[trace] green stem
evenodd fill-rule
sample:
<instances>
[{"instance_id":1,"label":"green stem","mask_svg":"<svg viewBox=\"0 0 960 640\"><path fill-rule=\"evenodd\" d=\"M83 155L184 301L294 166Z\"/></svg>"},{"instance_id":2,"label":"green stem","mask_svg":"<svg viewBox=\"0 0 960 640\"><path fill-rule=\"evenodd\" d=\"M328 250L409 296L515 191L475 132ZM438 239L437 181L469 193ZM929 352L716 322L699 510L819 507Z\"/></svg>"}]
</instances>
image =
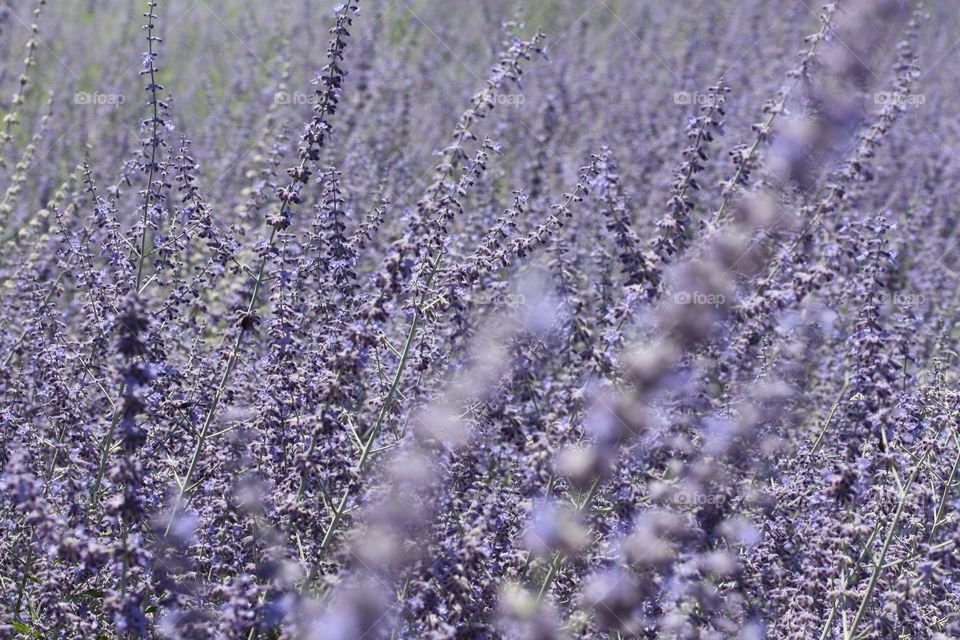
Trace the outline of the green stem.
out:
<instances>
[{"instance_id":1,"label":"green stem","mask_svg":"<svg viewBox=\"0 0 960 640\"><path fill-rule=\"evenodd\" d=\"M188 492L192 480L221 398L226 389L231 374L239 358L240 349L244 337L248 330L245 323L240 326L220 379L216 391L206 414L195 445L186 474L182 480L164 534L168 535L180 507L181 501ZM246 308L246 316L250 316L256 304L262 283L270 249L274 246L279 227L274 226L268 241L268 250L260 261L252 292ZM286 202L282 207L281 217L287 207Z\"/></svg>"},{"instance_id":2,"label":"green stem","mask_svg":"<svg viewBox=\"0 0 960 640\"><path fill-rule=\"evenodd\" d=\"M845 586L858 568L863 559L872 545L880 527L879 521L875 526L862 549L856 562L850 569L849 573L845 576L841 576L841 589L845 589ZM826 640L831 627L836 616L839 604L839 599L834 599L830 613L825 623L820 636L820 640Z\"/></svg>"},{"instance_id":3,"label":"green stem","mask_svg":"<svg viewBox=\"0 0 960 640\"><path fill-rule=\"evenodd\" d=\"M148 215L153 193L153 183L157 150L158 121L159 117L157 89L153 59L154 54L153 47L153 24L155 3L150 2L147 30L149 67L152 109L152 125L151 156L148 168L148 177L141 222L142 226L140 239L135 291L140 292L146 258L147 231Z\"/></svg>"},{"instance_id":4,"label":"green stem","mask_svg":"<svg viewBox=\"0 0 960 640\"><path fill-rule=\"evenodd\" d=\"M14 617L18 616L22 607L22 603L24 596L26 587L26 583L32 570L34 550L34 545L31 543L28 549L28 553L23 572L18 589L17 602L14 611Z\"/></svg>"},{"instance_id":5,"label":"green stem","mask_svg":"<svg viewBox=\"0 0 960 640\"><path fill-rule=\"evenodd\" d=\"M851 625L849 634L845 636L845 640L856 637L856 632L866 613L867 608L883 567L885 557L891 543L907 500L907 495L921 467L917 465L914 469L902 492L897 510L887 532L879 557L871 574L867 589L864 595L857 613Z\"/></svg>"},{"instance_id":6,"label":"green stem","mask_svg":"<svg viewBox=\"0 0 960 640\"><path fill-rule=\"evenodd\" d=\"M432 268L427 280L425 289L419 300L414 306L413 315L398 365L389 389L373 425L364 441L359 459L356 464L356 471L358 478L362 473L372 452L374 443L379 434L386 417L394 404L417 332L422 315L421 307L425 300L431 284L442 262L443 254L441 249L433 261ZM352 493L353 484L348 484L333 512L331 523L327 528L317 551L322 555L329 545L337 528L346 512L346 504ZM301 591L306 591L316 576L316 563L313 563Z\"/></svg>"},{"instance_id":7,"label":"green stem","mask_svg":"<svg viewBox=\"0 0 960 640\"><path fill-rule=\"evenodd\" d=\"M18 338L5 358L2 364L4 368L9 364L14 354L24 340L30 329L28 328L23 329ZM65 275L65 271L61 271L51 286L44 298L41 307L46 306L52 298L57 289L57 287L63 279Z\"/></svg>"},{"instance_id":8,"label":"green stem","mask_svg":"<svg viewBox=\"0 0 960 640\"><path fill-rule=\"evenodd\" d=\"M934 521L928 539L928 544L932 542L935 532L943 520L944 512L946 508L949 495L960 464L960 449L958 449L958 453L953 464L949 477L945 483L943 493L934 516Z\"/></svg>"},{"instance_id":9,"label":"green stem","mask_svg":"<svg viewBox=\"0 0 960 640\"><path fill-rule=\"evenodd\" d=\"M732 188L722 195L721 203L713 218L713 226L717 225L722 219L730 203L733 191L742 179L745 169L756 153L761 143L765 138L764 131L768 131L784 108L790 94L804 77L798 74L788 88L784 90L775 106L768 117L760 127L756 136L739 165L731 181ZM823 21L819 30L804 57L809 59L813 56L828 30L832 20L833 12Z\"/></svg>"},{"instance_id":10,"label":"green stem","mask_svg":"<svg viewBox=\"0 0 960 640\"><path fill-rule=\"evenodd\" d=\"M116 429L117 424L119 423L121 413L119 406L115 408L113 417L108 430L101 445L100 458L98 468L93 487L91 490L89 503L85 519L89 517L92 511L97 505L101 486L109 456L109 453Z\"/></svg>"},{"instance_id":11,"label":"green stem","mask_svg":"<svg viewBox=\"0 0 960 640\"><path fill-rule=\"evenodd\" d=\"M560 552L556 552L546 575L538 593L537 600L542 601L548 592L563 563L563 557Z\"/></svg>"},{"instance_id":12,"label":"green stem","mask_svg":"<svg viewBox=\"0 0 960 640\"><path fill-rule=\"evenodd\" d=\"M849 386L849 376L845 376L844 382L831 409L824 422L811 450L811 455L816 454L819 450L823 442L823 439L834 416Z\"/></svg>"},{"instance_id":13,"label":"green stem","mask_svg":"<svg viewBox=\"0 0 960 640\"><path fill-rule=\"evenodd\" d=\"M539 590L537 598L541 602L548 592L563 565L565 558L560 552L556 552L552 561L549 569ZM586 497L577 506L576 510L578 514L583 513L592 502L596 495L600 486L601 478L599 477L594 480L591 486Z\"/></svg>"}]
</instances>

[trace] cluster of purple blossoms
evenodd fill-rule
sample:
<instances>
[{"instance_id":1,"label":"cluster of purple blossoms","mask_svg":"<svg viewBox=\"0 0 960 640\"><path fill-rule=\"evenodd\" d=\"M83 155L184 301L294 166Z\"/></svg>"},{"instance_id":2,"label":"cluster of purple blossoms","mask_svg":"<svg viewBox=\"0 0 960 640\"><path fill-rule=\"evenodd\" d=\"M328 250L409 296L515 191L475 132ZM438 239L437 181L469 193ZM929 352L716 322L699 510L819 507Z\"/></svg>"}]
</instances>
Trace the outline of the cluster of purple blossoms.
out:
<instances>
[{"instance_id":1,"label":"cluster of purple blossoms","mask_svg":"<svg viewBox=\"0 0 960 640\"><path fill-rule=\"evenodd\" d=\"M960 312L960 268L953 208L958 144L955 6L933 0L615 2L571 0L367 3L140 0L126 12L108 1L8 0L0 12L0 283L0 638L570 640L899 640L960 638Z\"/></svg>"}]
</instances>

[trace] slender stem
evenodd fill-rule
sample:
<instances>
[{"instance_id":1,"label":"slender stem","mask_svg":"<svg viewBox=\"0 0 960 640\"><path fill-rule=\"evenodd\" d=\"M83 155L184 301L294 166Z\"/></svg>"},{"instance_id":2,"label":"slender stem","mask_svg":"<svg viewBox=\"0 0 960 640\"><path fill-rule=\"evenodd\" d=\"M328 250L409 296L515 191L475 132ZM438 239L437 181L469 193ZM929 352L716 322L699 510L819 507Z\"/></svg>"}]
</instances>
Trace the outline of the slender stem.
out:
<instances>
[{"instance_id":1,"label":"slender stem","mask_svg":"<svg viewBox=\"0 0 960 640\"><path fill-rule=\"evenodd\" d=\"M928 544L932 541L936 530L943 521L943 517L949 495L960 464L960 448L958 452L952 467L949 477L945 483L943 493L934 516L934 521L928 539Z\"/></svg>"},{"instance_id":2,"label":"slender stem","mask_svg":"<svg viewBox=\"0 0 960 640\"><path fill-rule=\"evenodd\" d=\"M861 551L856 561L846 576L841 576L841 588L843 589L855 572L866 555L880 529L880 523L877 522ZM820 640L826 640L830 629L832 627L839 605L839 598L833 600L831 611L825 623L820 636Z\"/></svg>"},{"instance_id":3,"label":"slender stem","mask_svg":"<svg viewBox=\"0 0 960 640\"><path fill-rule=\"evenodd\" d=\"M546 575L538 593L537 600L542 601L548 592L563 563L563 557L560 552L556 552Z\"/></svg>"},{"instance_id":4,"label":"slender stem","mask_svg":"<svg viewBox=\"0 0 960 640\"><path fill-rule=\"evenodd\" d=\"M417 332L422 315L421 307L425 301L431 284L440 267L444 253L441 249L433 261L432 267L426 282L426 286L418 301L414 306L412 319L396 370L392 382L374 423L365 439L355 468L357 476L361 475L368 461L383 424L397 397L399 388ZM333 512L331 523L327 528L318 549L321 559L323 553L330 543L337 528L346 512L346 504L352 493L353 484L348 484ZM316 563L313 563L301 591L305 591L309 587L316 575Z\"/></svg>"},{"instance_id":5,"label":"slender stem","mask_svg":"<svg viewBox=\"0 0 960 640\"><path fill-rule=\"evenodd\" d=\"M22 343L29 332L29 328L24 328L11 348L10 352L6 355L1 366L5 367L9 364L13 356ZM41 307L46 306L53 296L56 291L58 286L65 276L65 271L61 271L51 286L44 298Z\"/></svg>"},{"instance_id":6,"label":"slender stem","mask_svg":"<svg viewBox=\"0 0 960 640\"><path fill-rule=\"evenodd\" d=\"M555 554L548 571L542 583L537 598L541 602L548 592L553 582L556 578L563 564L565 557L558 550ZM596 495L600 486L601 478L597 477L593 482L586 497L577 506L576 512L579 514L584 512L592 502Z\"/></svg>"},{"instance_id":7,"label":"slender stem","mask_svg":"<svg viewBox=\"0 0 960 640\"><path fill-rule=\"evenodd\" d=\"M258 299L267 263L275 245L281 224L287 219L291 203L300 201L292 197L284 197L277 216L278 223L270 222L272 229L256 273L254 284L244 315L212 400L205 416L186 474L182 480L164 534L169 533L185 495L189 494L201 453L208 437L220 400L226 389L230 376L238 361L243 339L254 323L250 320ZM350 24L349 13L358 10L355 0L351 0L340 8L337 18L337 26L333 31L335 35L328 50L328 62L325 73L337 74L336 62L344 45L341 36L346 33L345 26ZM290 187L296 191L295 187L307 182L302 176L314 153L324 146L325 136L318 140L304 135L299 155L299 165L291 169L291 175L295 177ZM333 114L338 102L338 94L333 92L332 79L328 78L327 90L317 94L323 103L321 108L315 110L316 115L311 126L320 128L329 134L328 114Z\"/></svg>"},{"instance_id":8,"label":"slender stem","mask_svg":"<svg viewBox=\"0 0 960 640\"><path fill-rule=\"evenodd\" d=\"M690 145L693 149L700 150L704 140L707 128L715 115L719 99L723 99L719 98L713 100L706 115L706 123L698 129L694 142ZM682 180L682 186L680 190L677 194L677 202L681 203L685 200L686 195L689 190L696 166L696 156L690 161ZM720 83L720 91L717 95L722 95L723 87L723 79L721 76ZM691 229L695 226L691 219Z\"/></svg>"},{"instance_id":9,"label":"slender stem","mask_svg":"<svg viewBox=\"0 0 960 640\"><path fill-rule=\"evenodd\" d=\"M899 523L902 513L907 501L907 495L920 469L920 465L917 464L903 489L899 503L893 519L889 527L878 559L871 574L867 589L856 615L851 625L849 634L845 636L845 640L855 638L857 629L864 617L884 563L883 562Z\"/></svg>"},{"instance_id":10,"label":"slender stem","mask_svg":"<svg viewBox=\"0 0 960 640\"><path fill-rule=\"evenodd\" d=\"M816 454L822 445L823 439L834 416L849 386L849 376L845 376L844 382L832 407L824 422L812 448L811 455Z\"/></svg>"},{"instance_id":11,"label":"slender stem","mask_svg":"<svg viewBox=\"0 0 960 640\"><path fill-rule=\"evenodd\" d=\"M107 433L101 445L100 458L98 468L90 495L87 512L85 516L85 522L97 504L111 446L117 426L119 422L121 413L118 405L114 411L113 417Z\"/></svg>"},{"instance_id":12,"label":"slender stem","mask_svg":"<svg viewBox=\"0 0 960 640\"><path fill-rule=\"evenodd\" d=\"M11 134L14 126L19 125L19 110L24 101L27 88L30 82L30 70L36 63L36 53L39 40L39 30L37 26L45 1L38 0L33 13L34 23L31 27L31 36L26 44L27 55L24 60L23 71L19 78L17 87L12 100L10 113L4 119L5 123L3 134L0 138L0 168L6 168L6 161L2 154L2 150L12 139Z\"/></svg>"},{"instance_id":13,"label":"slender stem","mask_svg":"<svg viewBox=\"0 0 960 640\"><path fill-rule=\"evenodd\" d=\"M151 0L149 6L147 29L148 53L152 115L152 137L150 142L151 152L150 161L148 165L148 177L141 222L142 226L140 239L135 291L140 293L146 258L146 248L148 232L148 216L153 194L153 182L156 163L159 114L159 107L155 74L156 70L154 63L153 35L154 23L154 11L156 3Z\"/></svg>"},{"instance_id":14,"label":"slender stem","mask_svg":"<svg viewBox=\"0 0 960 640\"><path fill-rule=\"evenodd\" d=\"M721 203L713 217L713 227L721 221L729 205L734 190L743 178L747 166L753 158L762 142L767 136L771 127L779 114L783 112L787 100L790 94L803 78L802 74L797 74L788 88L783 91L767 119L759 126L757 135L741 160L733 177L730 182L731 188L722 195ZM820 42L824 40L832 20L833 14L836 9L832 9L825 17L811 45L804 55L804 60L810 59L815 54Z\"/></svg>"},{"instance_id":15,"label":"slender stem","mask_svg":"<svg viewBox=\"0 0 960 640\"><path fill-rule=\"evenodd\" d=\"M183 498L188 492L192 480L221 398L225 390L231 374L239 358L240 349L244 337L248 330L248 324L243 322L239 328L213 398L205 416L204 421L198 435L197 440L186 474L180 484L177 497L165 530L165 535L169 534ZM262 258L259 265L252 292L247 305L246 313L247 317L252 313L259 295L269 254L268 250ZM267 247L271 250L275 243L279 227L273 226ZM288 204L284 203L281 210L281 217L285 212Z\"/></svg>"},{"instance_id":16,"label":"slender stem","mask_svg":"<svg viewBox=\"0 0 960 640\"><path fill-rule=\"evenodd\" d=\"M34 554L34 545L30 543L28 550L23 573L18 588L17 602L14 611L14 616L18 616L22 607L22 603L26 588L26 583L32 570Z\"/></svg>"}]
</instances>

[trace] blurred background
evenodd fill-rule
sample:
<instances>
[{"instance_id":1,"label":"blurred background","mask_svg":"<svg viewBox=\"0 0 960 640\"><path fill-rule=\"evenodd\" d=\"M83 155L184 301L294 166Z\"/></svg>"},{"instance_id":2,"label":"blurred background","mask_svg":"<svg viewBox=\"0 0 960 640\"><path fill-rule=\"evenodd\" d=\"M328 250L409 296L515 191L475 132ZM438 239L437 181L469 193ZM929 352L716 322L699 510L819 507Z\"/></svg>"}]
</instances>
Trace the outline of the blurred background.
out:
<instances>
[{"instance_id":1,"label":"blurred background","mask_svg":"<svg viewBox=\"0 0 960 640\"><path fill-rule=\"evenodd\" d=\"M347 132L329 152L345 173L383 171L383 160L407 172L413 193L470 97L482 87L502 41L542 29L547 35L545 57L530 64L523 80L523 92L502 96L485 132L503 146L503 189L530 188L514 170L537 154L553 170L542 173L568 182L599 144L609 144L621 162L627 185L661 184L628 194L643 203L672 177L659 169L683 147L685 121L696 113L696 101L722 74L730 87L727 127L737 142L750 138L749 124L758 119L764 100L774 97L801 48L803 35L816 30L818 5L810 0L775 0L748 9L735 1L593 0L487 0L479 1L381 0L365 4L345 64L350 71L340 129ZM159 81L171 106L169 142L187 137L204 171L200 184L213 200L237 206L242 194L219 190L255 168L283 128L295 138L311 109L312 79L322 64L334 2L309 0L248 1L162 0L158 5ZM31 24L38 24L36 56L14 137L19 144L35 136L49 99L52 119L34 158L46 168L29 176L20 206L42 204L55 186L84 156L95 155L94 175L112 184L132 169L123 165L138 153L146 101L143 89L144 2L127 0L87 0L47 3L38 19L33 16L37 0L11 0L0 4L1 110L7 114L17 89ZM949 28L940 28L924 44L925 82L936 82L955 54ZM932 3L933 19L948 25L956 21L951 3ZM927 105L925 120L937 123L936 106ZM369 156L370 143L380 150L378 160ZM886 77L886 66L875 69L877 77ZM704 181L722 178L710 170Z\"/></svg>"}]
</instances>

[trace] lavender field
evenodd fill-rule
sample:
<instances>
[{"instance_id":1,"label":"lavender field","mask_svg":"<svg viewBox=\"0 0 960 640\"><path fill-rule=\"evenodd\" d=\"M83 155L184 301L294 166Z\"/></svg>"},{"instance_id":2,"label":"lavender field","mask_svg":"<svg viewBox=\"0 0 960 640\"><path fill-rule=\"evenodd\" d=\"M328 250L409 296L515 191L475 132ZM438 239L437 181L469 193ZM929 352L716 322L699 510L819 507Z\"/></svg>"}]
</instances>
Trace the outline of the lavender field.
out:
<instances>
[{"instance_id":1,"label":"lavender field","mask_svg":"<svg viewBox=\"0 0 960 640\"><path fill-rule=\"evenodd\" d=\"M1 0L0 19L0 638L76 639L533 640L899 640L960 638L960 158L960 11L950 0L347 0Z\"/></svg>"}]
</instances>

